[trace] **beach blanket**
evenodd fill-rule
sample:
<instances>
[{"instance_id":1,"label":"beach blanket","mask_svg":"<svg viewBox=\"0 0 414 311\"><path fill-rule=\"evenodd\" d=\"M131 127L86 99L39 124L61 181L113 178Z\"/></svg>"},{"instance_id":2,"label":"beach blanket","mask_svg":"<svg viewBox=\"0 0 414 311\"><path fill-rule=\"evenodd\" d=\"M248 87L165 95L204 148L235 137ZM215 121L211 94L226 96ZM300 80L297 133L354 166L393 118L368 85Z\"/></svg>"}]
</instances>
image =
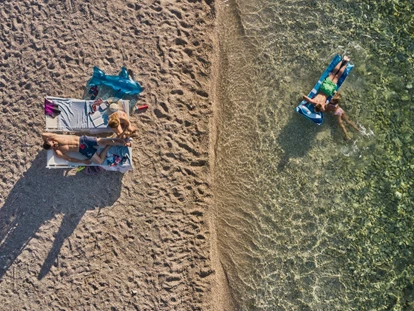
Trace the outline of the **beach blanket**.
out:
<instances>
[{"instance_id":1,"label":"beach blanket","mask_svg":"<svg viewBox=\"0 0 414 311\"><path fill-rule=\"evenodd\" d=\"M111 129L107 126L109 117L108 108L110 103L108 101L100 99L96 100L89 100L68 98L50 97L45 97L45 111L49 111L51 107L55 107L59 110L59 114L54 117L49 114L51 113L46 114L46 131L54 131L83 132L98 133L111 132ZM122 100L119 102L122 109L129 115L129 102Z\"/></svg>"},{"instance_id":2,"label":"beach blanket","mask_svg":"<svg viewBox=\"0 0 414 311\"><path fill-rule=\"evenodd\" d=\"M323 121L323 112L315 112L314 105L309 103L305 99L295 108L296 112L297 112L318 125L321 125ZM307 96L310 98L314 98L317 94L321 85L322 85L323 81L327 78L329 74L342 59L341 55L336 55L321 76L314 87ZM354 65L349 62L346 67L344 72L339 79L337 85L337 92L340 87L354 66ZM331 96L327 98L327 104L331 100Z\"/></svg>"}]
</instances>

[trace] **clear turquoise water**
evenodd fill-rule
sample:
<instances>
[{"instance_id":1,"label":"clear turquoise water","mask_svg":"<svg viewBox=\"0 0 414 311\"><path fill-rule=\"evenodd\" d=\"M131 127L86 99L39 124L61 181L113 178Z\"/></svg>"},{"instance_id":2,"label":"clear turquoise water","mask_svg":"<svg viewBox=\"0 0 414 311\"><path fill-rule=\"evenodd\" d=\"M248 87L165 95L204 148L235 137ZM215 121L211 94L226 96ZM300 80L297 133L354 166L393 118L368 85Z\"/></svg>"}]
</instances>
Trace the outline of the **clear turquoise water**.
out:
<instances>
[{"instance_id":1,"label":"clear turquoise water","mask_svg":"<svg viewBox=\"0 0 414 311\"><path fill-rule=\"evenodd\" d=\"M221 52L215 169L215 192L217 210L220 254L238 310L414 310L414 54L414 3L410 1L369 1L230 0L219 2L220 10L219 19ZM344 97L343 107L350 117L363 130L361 135L347 127L352 139L346 143L338 126L330 115L326 116L323 125L319 127L294 112L294 107L300 102L302 94L307 94L336 53L349 55L356 66L340 89Z\"/></svg>"}]
</instances>

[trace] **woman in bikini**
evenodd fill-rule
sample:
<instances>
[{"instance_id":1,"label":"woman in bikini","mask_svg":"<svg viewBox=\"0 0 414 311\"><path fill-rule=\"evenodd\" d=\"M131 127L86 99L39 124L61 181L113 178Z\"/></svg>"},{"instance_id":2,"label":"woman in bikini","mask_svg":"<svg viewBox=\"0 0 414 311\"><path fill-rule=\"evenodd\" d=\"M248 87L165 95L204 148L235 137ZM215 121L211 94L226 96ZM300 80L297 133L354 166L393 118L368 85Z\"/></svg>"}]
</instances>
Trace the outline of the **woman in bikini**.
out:
<instances>
[{"instance_id":1,"label":"woman in bikini","mask_svg":"<svg viewBox=\"0 0 414 311\"><path fill-rule=\"evenodd\" d=\"M339 102L341 98L341 94L337 91L335 94L327 105L326 104L325 111L327 111L332 112L336 119L345 136L346 141L347 140L351 139L350 138L344 125L343 122L344 121L350 125L358 132L359 132L359 130L357 126L351 121L349 119L347 115L343 109L339 106Z\"/></svg>"},{"instance_id":2,"label":"woman in bikini","mask_svg":"<svg viewBox=\"0 0 414 311\"><path fill-rule=\"evenodd\" d=\"M132 126L128 118L128 116L124 111L118 110L110 115L109 117L108 126L114 131L118 138L120 138L124 139L132 136L138 130L133 126Z\"/></svg>"}]
</instances>

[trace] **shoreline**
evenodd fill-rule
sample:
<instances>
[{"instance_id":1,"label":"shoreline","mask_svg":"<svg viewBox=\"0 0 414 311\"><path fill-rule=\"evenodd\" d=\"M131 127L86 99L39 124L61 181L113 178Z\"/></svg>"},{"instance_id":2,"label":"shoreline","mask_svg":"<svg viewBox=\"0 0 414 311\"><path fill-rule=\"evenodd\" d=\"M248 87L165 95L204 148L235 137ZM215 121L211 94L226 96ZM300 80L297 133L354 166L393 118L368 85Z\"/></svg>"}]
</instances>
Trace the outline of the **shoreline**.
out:
<instances>
[{"instance_id":1,"label":"shoreline","mask_svg":"<svg viewBox=\"0 0 414 311\"><path fill-rule=\"evenodd\" d=\"M1 304L9 310L124 310L224 310L232 309L231 295L220 261L216 242L214 198L212 194L215 133L214 127L216 91L219 75L219 44L216 30L220 4L211 1L169 4L154 2L135 4L115 0L105 4L51 1L34 5L25 0L16 4L11 1L4 3L5 29L2 35L4 59L1 69L3 122L1 155L7 165L2 167L0 218ZM133 115L130 120L137 125L139 134L133 149L134 172L124 174L109 172L93 177L71 171L45 169L45 155L40 146L40 135L45 125L42 105L44 96L61 96L81 98L95 65L113 76L123 66L134 71L135 79L145 88L136 105L149 104L149 109L145 113Z\"/></svg>"},{"instance_id":2,"label":"shoreline","mask_svg":"<svg viewBox=\"0 0 414 311\"><path fill-rule=\"evenodd\" d=\"M210 251L211 255L211 261L212 269L215 271L213 283L211 286L211 293L213 304L211 310L218 311L227 311L236 310L236 306L228 282L228 277L220 259L218 247L217 228L215 223L217 218L217 206L214 201L209 213L209 225L212 235L210 239L211 247ZM212 40L213 44L212 63L211 77L210 77L212 100L212 115L209 128L210 136L209 160L210 164L210 173L212 177L212 187L214 187L214 169L217 138L217 123L219 111L218 104L220 99L219 90L219 86L221 83L221 61L223 52L221 48L219 34L221 24L222 8L219 3L215 3L216 15Z\"/></svg>"}]
</instances>

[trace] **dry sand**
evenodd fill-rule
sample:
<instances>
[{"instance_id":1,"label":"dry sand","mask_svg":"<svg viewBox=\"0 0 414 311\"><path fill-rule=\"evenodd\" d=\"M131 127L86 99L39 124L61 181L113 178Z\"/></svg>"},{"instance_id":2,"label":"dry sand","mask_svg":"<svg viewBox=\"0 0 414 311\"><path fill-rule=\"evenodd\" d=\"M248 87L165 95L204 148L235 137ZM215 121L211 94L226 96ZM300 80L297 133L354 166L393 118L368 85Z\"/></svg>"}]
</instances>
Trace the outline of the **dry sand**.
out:
<instances>
[{"instance_id":1,"label":"dry sand","mask_svg":"<svg viewBox=\"0 0 414 311\"><path fill-rule=\"evenodd\" d=\"M1 56L0 68L1 118L0 265L0 310L231 310L228 295L215 246L211 168L212 156L210 148L213 137L213 87L212 78L215 40L214 36L216 12L214 0L73 1L66 0L18 1L0 1ZM134 171L123 174L108 171L96 177L64 170L48 170L40 136L45 126L43 99L45 95L81 98L94 65L111 74L117 74L122 66L132 70L136 79L145 89L138 101L138 105L149 104L149 109L144 113L132 115L132 122L139 128L139 136L134 143Z\"/></svg>"}]
</instances>

